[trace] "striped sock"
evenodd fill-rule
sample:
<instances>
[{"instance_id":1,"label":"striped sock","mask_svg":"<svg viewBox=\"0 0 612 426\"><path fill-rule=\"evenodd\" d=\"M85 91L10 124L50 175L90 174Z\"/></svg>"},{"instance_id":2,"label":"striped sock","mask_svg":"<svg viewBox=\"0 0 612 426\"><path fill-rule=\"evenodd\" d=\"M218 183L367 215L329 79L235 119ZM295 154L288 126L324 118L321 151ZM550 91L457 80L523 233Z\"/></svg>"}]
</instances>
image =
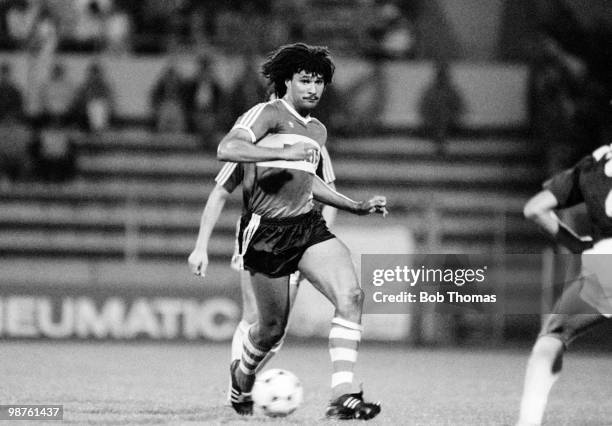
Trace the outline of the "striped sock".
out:
<instances>
[{"instance_id":1,"label":"striped sock","mask_svg":"<svg viewBox=\"0 0 612 426\"><path fill-rule=\"evenodd\" d=\"M362 332L362 325L337 317L332 320L332 326L329 336L329 349L333 368L333 372L331 382L332 394L332 398L351 392L354 373L353 371L357 358L358 348Z\"/></svg>"},{"instance_id":2,"label":"striped sock","mask_svg":"<svg viewBox=\"0 0 612 426\"><path fill-rule=\"evenodd\" d=\"M253 343L250 332L245 333L245 337L243 340L242 354L239 366L240 370L247 376L253 376L256 372L259 366L266 356L269 351L258 347Z\"/></svg>"},{"instance_id":3,"label":"striped sock","mask_svg":"<svg viewBox=\"0 0 612 426\"><path fill-rule=\"evenodd\" d=\"M244 339L247 334L251 324L244 320L241 320L237 326L233 335L231 346L231 361L237 360L241 359L242 355L243 345ZM232 386L230 377L228 387L227 398L228 406L231 401Z\"/></svg>"},{"instance_id":4,"label":"striped sock","mask_svg":"<svg viewBox=\"0 0 612 426\"><path fill-rule=\"evenodd\" d=\"M241 320L238 325L233 335L231 346L231 360L240 359L242 354L242 350L244 338L248 332L250 325L247 321Z\"/></svg>"}]
</instances>

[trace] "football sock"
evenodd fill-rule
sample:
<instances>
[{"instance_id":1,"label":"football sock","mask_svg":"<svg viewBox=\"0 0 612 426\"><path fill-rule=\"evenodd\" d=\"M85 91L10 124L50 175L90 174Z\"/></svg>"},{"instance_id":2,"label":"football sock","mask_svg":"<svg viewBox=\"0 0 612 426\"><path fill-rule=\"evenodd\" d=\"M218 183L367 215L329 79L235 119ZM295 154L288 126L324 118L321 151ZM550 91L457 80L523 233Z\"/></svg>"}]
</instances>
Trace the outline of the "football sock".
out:
<instances>
[{"instance_id":1,"label":"football sock","mask_svg":"<svg viewBox=\"0 0 612 426\"><path fill-rule=\"evenodd\" d=\"M353 372L357 357L359 343L361 339L362 329L362 325L337 317L332 320L332 325L329 336L329 350L333 368L333 372L331 380L332 398L351 392L354 374Z\"/></svg>"},{"instance_id":2,"label":"football sock","mask_svg":"<svg viewBox=\"0 0 612 426\"><path fill-rule=\"evenodd\" d=\"M240 359L242 354L242 349L244 337L248 332L250 325L247 321L241 320L236 328L232 338L231 349L231 360Z\"/></svg>"},{"instance_id":3,"label":"football sock","mask_svg":"<svg viewBox=\"0 0 612 426\"><path fill-rule=\"evenodd\" d=\"M558 378L560 374L560 367L556 369L555 364L559 362L563 349L563 343L558 339L551 337L544 336L539 338L532 354L529 360L526 373L523 394L521 403L519 420L518 425L540 425L542 421L549 393L554 383Z\"/></svg>"},{"instance_id":4,"label":"football sock","mask_svg":"<svg viewBox=\"0 0 612 426\"><path fill-rule=\"evenodd\" d=\"M241 388L248 391L252 385L258 366L261 364L269 350L264 349L256 346L252 339L250 329L249 327L249 331L245 333L245 336L243 340L242 355L240 359L239 369L239 373L237 376L238 381Z\"/></svg>"}]
</instances>

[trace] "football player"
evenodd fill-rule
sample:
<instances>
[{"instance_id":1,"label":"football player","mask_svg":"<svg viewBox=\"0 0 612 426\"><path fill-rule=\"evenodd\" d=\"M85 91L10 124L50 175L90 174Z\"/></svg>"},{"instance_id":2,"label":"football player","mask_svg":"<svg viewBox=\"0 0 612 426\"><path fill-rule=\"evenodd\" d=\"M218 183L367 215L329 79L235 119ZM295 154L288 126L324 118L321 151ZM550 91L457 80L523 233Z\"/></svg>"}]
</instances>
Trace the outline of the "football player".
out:
<instances>
[{"instance_id":1,"label":"football player","mask_svg":"<svg viewBox=\"0 0 612 426\"><path fill-rule=\"evenodd\" d=\"M226 163L219 172L215 179L216 185L209 195L201 217L199 231L194 250L189 256L188 263L191 270L197 276L205 277L208 262L208 244L214 227L230 194L241 184L244 176L242 165L238 163ZM231 360L240 360L244 338L250 326L256 322L258 313L249 273L240 269L237 238L231 264L232 268L239 271L242 303L242 315L233 335L231 346ZM317 174L322 180L333 188L335 177L327 149L323 148ZM289 299L290 306L292 306L296 296L300 280L299 271L290 276ZM322 214L328 226L332 225L336 210L329 206L322 206ZM257 371L261 370L272 356L276 354L282 344L282 339L270 350L267 356L259 365ZM226 396L230 402L230 390ZM236 232L238 237L238 227Z\"/></svg>"},{"instance_id":2,"label":"football player","mask_svg":"<svg viewBox=\"0 0 612 426\"><path fill-rule=\"evenodd\" d=\"M217 153L219 160L244 163L245 173L243 188L245 212L241 219L239 234L239 257L241 265L250 272L258 308L258 318L245 337L241 359L231 365L232 387L232 407L240 414L252 414L253 404L250 394L258 367L285 333L289 311L289 276L298 270L336 307L329 338L332 364L332 399L326 412L327 417L339 419L371 419L380 412L380 404L364 401L362 392L353 391L353 372L362 332L361 321L363 296L348 249L328 228L313 202L313 198L325 204L357 214L386 213L386 198L378 195L358 203L336 192L314 175L328 136L325 126L310 115L322 96L325 85L330 83L334 72L334 66L326 48L298 43L283 46L269 56L262 68L264 74L273 86L277 99L256 105L240 117L219 145Z\"/></svg>"},{"instance_id":3,"label":"football player","mask_svg":"<svg viewBox=\"0 0 612 426\"><path fill-rule=\"evenodd\" d=\"M532 197L525 205L524 214L558 242L576 253L581 253L582 269L579 277L566 288L545 322L532 350L527 367L519 415L518 426L532 426L541 424L549 393L562 368L563 355L571 342L580 334L609 318L612 314L612 224L612 146L603 146L581 160L573 167L554 176L543 185L543 190ZM580 203L585 203L593 235L581 237L556 217L555 210L571 207Z\"/></svg>"}]
</instances>

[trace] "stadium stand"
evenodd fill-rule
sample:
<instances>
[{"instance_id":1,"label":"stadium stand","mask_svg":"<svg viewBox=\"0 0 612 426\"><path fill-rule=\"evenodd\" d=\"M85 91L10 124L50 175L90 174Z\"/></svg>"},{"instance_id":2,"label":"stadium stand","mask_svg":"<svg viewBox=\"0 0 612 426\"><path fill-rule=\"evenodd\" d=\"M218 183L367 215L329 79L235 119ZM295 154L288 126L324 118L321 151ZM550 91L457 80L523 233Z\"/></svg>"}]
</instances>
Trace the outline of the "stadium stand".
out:
<instances>
[{"instance_id":1,"label":"stadium stand","mask_svg":"<svg viewBox=\"0 0 612 426\"><path fill-rule=\"evenodd\" d=\"M161 258L182 261L191 248L196 234L202 207L220 164L211 154L201 152L195 136L154 134L145 129L132 129L92 135L82 134L75 138L79 149L79 176L75 181L61 185L22 183L0 191L3 256L17 255L132 258ZM538 239L522 218L523 199L541 181L537 166L538 154L525 140L479 139L453 141L447 158L437 158L434 143L425 140L393 136L332 140L333 154L339 189L356 198L373 192L386 194L391 202L392 220L411 228L423 249L463 252L494 248L507 252L532 252ZM230 258L235 218L239 215L240 201L237 195L231 203L231 211L222 219L212 247L213 258ZM340 223L355 220L342 214Z\"/></svg>"}]
</instances>

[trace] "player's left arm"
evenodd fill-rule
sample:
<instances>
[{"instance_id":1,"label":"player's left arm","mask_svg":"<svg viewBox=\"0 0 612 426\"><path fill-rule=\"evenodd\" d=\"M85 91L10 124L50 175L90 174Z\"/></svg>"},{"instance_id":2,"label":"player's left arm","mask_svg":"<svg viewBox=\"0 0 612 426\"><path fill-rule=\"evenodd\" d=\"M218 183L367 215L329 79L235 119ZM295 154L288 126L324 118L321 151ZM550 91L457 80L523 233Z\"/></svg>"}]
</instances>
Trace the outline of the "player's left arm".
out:
<instances>
[{"instance_id":1,"label":"player's left arm","mask_svg":"<svg viewBox=\"0 0 612 426\"><path fill-rule=\"evenodd\" d=\"M320 177L331 189L336 190L335 183L335 174L329 153L325 145L321 147L320 156L320 161L317 170L316 175ZM337 212L337 208L327 205L323 205L322 211L322 215L328 227L331 227L334 223Z\"/></svg>"},{"instance_id":2,"label":"player's left arm","mask_svg":"<svg viewBox=\"0 0 612 426\"><path fill-rule=\"evenodd\" d=\"M324 204L359 215L365 215L373 213L378 213L386 216L388 213L386 206L386 197L378 195L363 201L355 201L336 191L324 182L322 179L315 175L313 182L313 195L316 200Z\"/></svg>"},{"instance_id":3,"label":"player's left arm","mask_svg":"<svg viewBox=\"0 0 612 426\"><path fill-rule=\"evenodd\" d=\"M544 189L528 200L524 207L524 216L538 225L542 230L553 238L558 243L566 247L571 251L575 253L580 253L585 250L592 247L592 239L589 237L581 237L565 223L560 220L555 211L559 204L558 200L550 190Z\"/></svg>"},{"instance_id":4,"label":"player's left arm","mask_svg":"<svg viewBox=\"0 0 612 426\"><path fill-rule=\"evenodd\" d=\"M337 214L337 210L335 207L325 204L323 207L321 212L324 219L328 227L332 226L335 220L335 218ZM333 182L328 184L328 185L331 189L335 191L335 182L334 184Z\"/></svg>"}]
</instances>

